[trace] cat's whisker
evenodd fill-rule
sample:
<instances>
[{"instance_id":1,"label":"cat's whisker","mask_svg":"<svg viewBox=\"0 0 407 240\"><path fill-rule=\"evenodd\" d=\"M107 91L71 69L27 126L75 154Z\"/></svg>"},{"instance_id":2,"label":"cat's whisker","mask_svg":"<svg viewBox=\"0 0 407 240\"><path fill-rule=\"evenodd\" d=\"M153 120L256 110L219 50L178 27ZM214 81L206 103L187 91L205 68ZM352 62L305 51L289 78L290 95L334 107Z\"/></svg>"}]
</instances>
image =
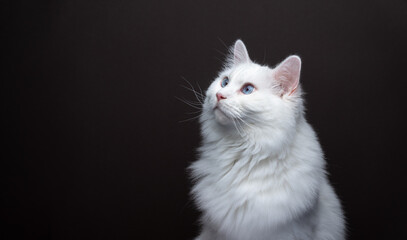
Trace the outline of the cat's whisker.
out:
<instances>
[{"instance_id":1,"label":"cat's whisker","mask_svg":"<svg viewBox=\"0 0 407 240\"><path fill-rule=\"evenodd\" d=\"M201 100L204 100L205 96L203 93L203 92L199 84L197 83L195 84L198 86L200 94L203 99Z\"/></svg>"},{"instance_id":2,"label":"cat's whisker","mask_svg":"<svg viewBox=\"0 0 407 240\"><path fill-rule=\"evenodd\" d=\"M189 88L185 86L181 85L185 88L192 91L197 99L202 105L203 103L204 95L203 95L201 91L201 93L196 91L192 84L185 78L183 76L182 78L189 86Z\"/></svg>"},{"instance_id":3,"label":"cat's whisker","mask_svg":"<svg viewBox=\"0 0 407 240\"><path fill-rule=\"evenodd\" d=\"M199 104L191 102L187 100L176 97L178 100L184 103L193 108L197 109L202 110L202 106Z\"/></svg>"},{"instance_id":4,"label":"cat's whisker","mask_svg":"<svg viewBox=\"0 0 407 240\"><path fill-rule=\"evenodd\" d=\"M250 124L243 120L240 113L238 113L234 115L234 117L242 130L243 132L244 127L240 124L242 123L246 125L247 127L251 128L252 126Z\"/></svg>"},{"instance_id":5,"label":"cat's whisker","mask_svg":"<svg viewBox=\"0 0 407 240\"><path fill-rule=\"evenodd\" d=\"M239 110L239 116L240 120L241 120L252 126L255 123L261 122L259 121L261 120L252 116L257 114L255 112L251 112L247 113L246 110L244 114L243 115L242 111ZM248 119L252 121L249 124L246 120L245 122L244 119Z\"/></svg>"},{"instance_id":6,"label":"cat's whisker","mask_svg":"<svg viewBox=\"0 0 407 240\"><path fill-rule=\"evenodd\" d=\"M236 122L240 129L241 137L243 137L244 129L240 122L237 120L236 121Z\"/></svg>"},{"instance_id":7,"label":"cat's whisker","mask_svg":"<svg viewBox=\"0 0 407 240\"><path fill-rule=\"evenodd\" d=\"M181 120L177 122L182 123L194 120L199 118L203 115L202 114L198 114L200 115L196 116L182 120Z\"/></svg>"},{"instance_id":8,"label":"cat's whisker","mask_svg":"<svg viewBox=\"0 0 407 240\"><path fill-rule=\"evenodd\" d=\"M187 113L187 114L191 115L192 114L197 114L199 115L195 116L182 120L178 121L181 123L191 121L200 118L202 115L203 104L204 96L201 92L196 91L192 85L188 80L183 77L182 76L183 80L190 86L181 85L181 87L193 92L195 97L197 100L197 102L176 97L178 100L197 110L198 111L195 111Z\"/></svg>"},{"instance_id":9,"label":"cat's whisker","mask_svg":"<svg viewBox=\"0 0 407 240\"><path fill-rule=\"evenodd\" d=\"M196 98L200 104L203 104L204 96L200 93L195 90L183 85L179 85L182 87L185 89L186 89L193 92Z\"/></svg>"},{"instance_id":10,"label":"cat's whisker","mask_svg":"<svg viewBox=\"0 0 407 240\"><path fill-rule=\"evenodd\" d=\"M195 114L200 113L203 111L201 110L197 110L199 111L196 111L185 113L190 115L192 114Z\"/></svg>"},{"instance_id":11,"label":"cat's whisker","mask_svg":"<svg viewBox=\"0 0 407 240\"><path fill-rule=\"evenodd\" d=\"M241 130L243 131L243 127L240 124L240 122L244 122L245 123L241 118L240 116L242 115L241 110L234 106L230 105L228 105L228 108L232 116L233 116L232 119L236 120L236 123L239 124Z\"/></svg>"},{"instance_id":12,"label":"cat's whisker","mask_svg":"<svg viewBox=\"0 0 407 240\"><path fill-rule=\"evenodd\" d=\"M233 105L229 104L227 104L227 106L229 109L235 111L232 113L236 114L240 114L240 112L241 112L239 108Z\"/></svg>"},{"instance_id":13,"label":"cat's whisker","mask_svg":"<svg viewBox=\"0 0 407 240\"><path fill-rule=\"evenodd\" d=\"M236 106L231 105L227 107L229 107L229 110L230 108L233 112L234 116L239 117L242 115L243 115L243 113L241 109Z\"/></svg>"},{"instance_id":14,"label":"cat's whisker","mask_svg":"<svg viewBox=\"0 0 407 240\"><path fill-rule=\"evenodd\" d=\"M181 99L177 97L176 98L183 101L184 102L186 102L195 106L198 107L202 108L203 106L200 102L196 102L191 100Z\"/></svg>"},{"instance_id":15,"label":"cat's whisker","mask_svg":"<svg viewBox=\"0 0 407 240\"><path fill-rule=\"evenodd\" d=\"M240 114L237 108L230 106L229 107L230 113L232 116L232 122L234 123L235 127L239 134L239 135L243 137L244 128L243 127L240 122L238 118Z\"/></svg>"},{"instance_id":16,"label":"cat's whisker","mask_svg":"<svg viewBox=\"0 0 407 240\"><path fill-rule=\"evenodd\" d=\"M187 101L189 103L194 105L202 109L202 104L200 102L196 102L189 100L184 100Z\"/></svg>"},{"instance_id":17,"label":"cat's whisker","mask_svg":"<svg viewBox=\"0 0 407 240\"><path fill-rule=\"evenodd\" d=\"M236 117L240 122L244 123L247 127L251 128L253 126L251 125L245 121L243 119L241 116L236 116Z\"/></svg>"},{"instance_id":18,"label":"cat's whisker","mask_svg":"<svg viewBox=\"0 0 407 240\"><path fill-rule=\"evenodd\" d=\"M240 131L239 128L236 123L236 120L232 118L232 121L236 129L240 136L244 136L243 135Z\"/></svg>"},{"instance_id":19,"label":"cat's whisker","mask_svg":"<svg viewBox=\"0 0 407 240\"><path fill-rule=\"evenodd\" d=\"M243 121L245 120L243 118L247 119L251 120L251 123L247 123L253 125L254 123L259 122L259 119L253 117L249 115L245 114L244 116L245 117L241 117L242 122ZM245 121L246 123L248 122L246 121Z\"/></svg>"},{"instance_id":20,"label":"cat's whisker","mask_svg":"<svg viewBox=\"0 0 407 240\"><path fill-rule=\"evenodd\" d=\"M198 103L192 102L188 100L185 100L185 102L183 102L189 104L190 107L191 105L195 107L197 109L202 109L202 105Z\"/></svg>"},{"instance_id":21,"label":"cat's whisker","mask_svg":"<svg viewBox=\"0 0 407 240\"><path fill-rule=\"evenodd\" d=\"M179 85L182 87L193 92L193 93L197 93L196 94L200 96L198 97L203 97L203 95L199 92L194 89L194 88L187 86L183 85Z\"/></svg>"}]
</instances>

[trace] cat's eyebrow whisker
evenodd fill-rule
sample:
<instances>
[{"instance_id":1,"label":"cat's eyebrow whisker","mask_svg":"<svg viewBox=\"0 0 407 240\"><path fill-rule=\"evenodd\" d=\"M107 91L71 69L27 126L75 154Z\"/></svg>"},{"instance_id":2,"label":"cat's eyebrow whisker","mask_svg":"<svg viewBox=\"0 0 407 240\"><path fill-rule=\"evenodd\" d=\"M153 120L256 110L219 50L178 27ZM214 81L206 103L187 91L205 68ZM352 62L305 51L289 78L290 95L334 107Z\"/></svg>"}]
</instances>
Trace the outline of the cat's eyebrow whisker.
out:
<instances>
[{"instance_id":1,"label":"cat's eyebrow whisker","mask_svg":"<svg viewBox=\"0 0 407 240\"><path fill-rule=\"evenodd\" d=\"M218 40L222 43L225 48L229 50L229 48L222 39L218 37Z\"/></svg>"},{"instance_id":2,"label":"cat's eyebrow whisker","mask_svg":"<svg viewBox=\"0 0 407 240\"><path fill-rule=\"evenodd\" d=\"M217 57L214 57L215 59L222 63L224 63L224 60L221 59Z\"/></svg>"},{"instance_id":3,"label":"cat's eyebrow whisker","mask_svg":"<svg viewBox=\"0 0 407 240\"><path fill-rule=\"evenodd\" d=\"M219 50L215 49L215 51L216 51L222 55L226 58L226 57L229 55Z\"/></svg>"}]
</instances>

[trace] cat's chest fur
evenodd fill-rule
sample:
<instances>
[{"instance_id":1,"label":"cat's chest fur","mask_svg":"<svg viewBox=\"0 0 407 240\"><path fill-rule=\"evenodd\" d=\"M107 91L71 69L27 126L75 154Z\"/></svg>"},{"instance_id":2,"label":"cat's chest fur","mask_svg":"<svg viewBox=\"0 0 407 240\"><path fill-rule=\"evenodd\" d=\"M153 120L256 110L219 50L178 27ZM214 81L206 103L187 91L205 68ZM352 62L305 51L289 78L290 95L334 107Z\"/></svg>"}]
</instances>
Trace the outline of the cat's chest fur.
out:
<instances>
[{"instance_id":1,"label":"cat's chest fur","mask_svg":"<svg viewBox=\"0 0 407 240\"><path fill-rule=\"evenodd\" d=\"M324 174L322 156L319 145L314 136L312 129L304 122L293 142L307 140L308 144L294 145L284 154L274 155L262 146L256 145L255 140L239 139L232 141L224 140L205 143L201 149L201 158L191 166L195 175L199 179L194 187L193 192L203 213L204 221L213 225L219 235L225 234L234 237L230 239L261 239L263 235L267 240L271 236L291 236L283 229L287 228L290 231L300 227L288 228L287 225L298 225L297 221L307 214L307 210L313 208L317 201L319 193L318 189ZM304 220L302 224L309 224Z\"/></svg>"}]
</instances>

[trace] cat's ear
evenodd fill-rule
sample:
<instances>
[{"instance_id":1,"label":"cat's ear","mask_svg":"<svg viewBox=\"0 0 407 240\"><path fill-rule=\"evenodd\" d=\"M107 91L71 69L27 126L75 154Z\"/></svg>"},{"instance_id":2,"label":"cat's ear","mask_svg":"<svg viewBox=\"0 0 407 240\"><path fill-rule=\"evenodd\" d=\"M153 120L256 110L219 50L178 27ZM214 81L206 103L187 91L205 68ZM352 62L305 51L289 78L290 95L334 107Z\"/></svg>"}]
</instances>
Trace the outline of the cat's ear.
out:
<instances>
[{"instance_id":1,"label":"cat's ear","mask_svg":"<svg viewBox=\"0 0 407 240\"><path fill-rule=\"evenodd\" d=\"M299 84L300 73L301 67L301 60L298 56L294 55L288 57L273 70L273 77L275 80L280 90L281 95L289 94L289 95L293 94L296 90Z\"/></svg>"},{"instance_id":2,"label":"cat's ear","mask_svg":"<svg viewBox=\"0 0 407 240\"><path fill-rule=\"evenodd\" d=\"M246 48L243 42L240 39L235 42L233 50L233 62L236 66L238 64L250 62L250 59Z\"/></svg>"}]
</instances>

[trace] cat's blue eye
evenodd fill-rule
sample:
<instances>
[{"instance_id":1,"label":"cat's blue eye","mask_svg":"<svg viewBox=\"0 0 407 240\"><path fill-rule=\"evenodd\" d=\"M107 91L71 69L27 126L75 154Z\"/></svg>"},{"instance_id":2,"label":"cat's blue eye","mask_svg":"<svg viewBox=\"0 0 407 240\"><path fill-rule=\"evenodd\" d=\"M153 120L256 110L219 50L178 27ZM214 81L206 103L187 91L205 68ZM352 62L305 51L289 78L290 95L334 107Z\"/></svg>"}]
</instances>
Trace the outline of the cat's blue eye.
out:
<instances>
[{"instance_id":1,"label":"cat's blue eye","mask_svg":"<svg viewBox=\"0 0 407 240\"><path fill-rule=\"evenodd\" d=\"M224 77L222 81L221 82L221 86L222 88L226 86L226 84L227 86L229 82L229 78L228 77Z\"/></svg>"},{"instance_id":2,"label":"cat's blue eye","mask_svg":"<svg viewBox=\"0 0 407 240\"><path fill-rule=\"evenodd\" d=\"M246 84L246 86L245 84L241 90L242 93L247 95L252 93L254 89L254 86L250 84Z\"/></svg>"}]
</instances>

